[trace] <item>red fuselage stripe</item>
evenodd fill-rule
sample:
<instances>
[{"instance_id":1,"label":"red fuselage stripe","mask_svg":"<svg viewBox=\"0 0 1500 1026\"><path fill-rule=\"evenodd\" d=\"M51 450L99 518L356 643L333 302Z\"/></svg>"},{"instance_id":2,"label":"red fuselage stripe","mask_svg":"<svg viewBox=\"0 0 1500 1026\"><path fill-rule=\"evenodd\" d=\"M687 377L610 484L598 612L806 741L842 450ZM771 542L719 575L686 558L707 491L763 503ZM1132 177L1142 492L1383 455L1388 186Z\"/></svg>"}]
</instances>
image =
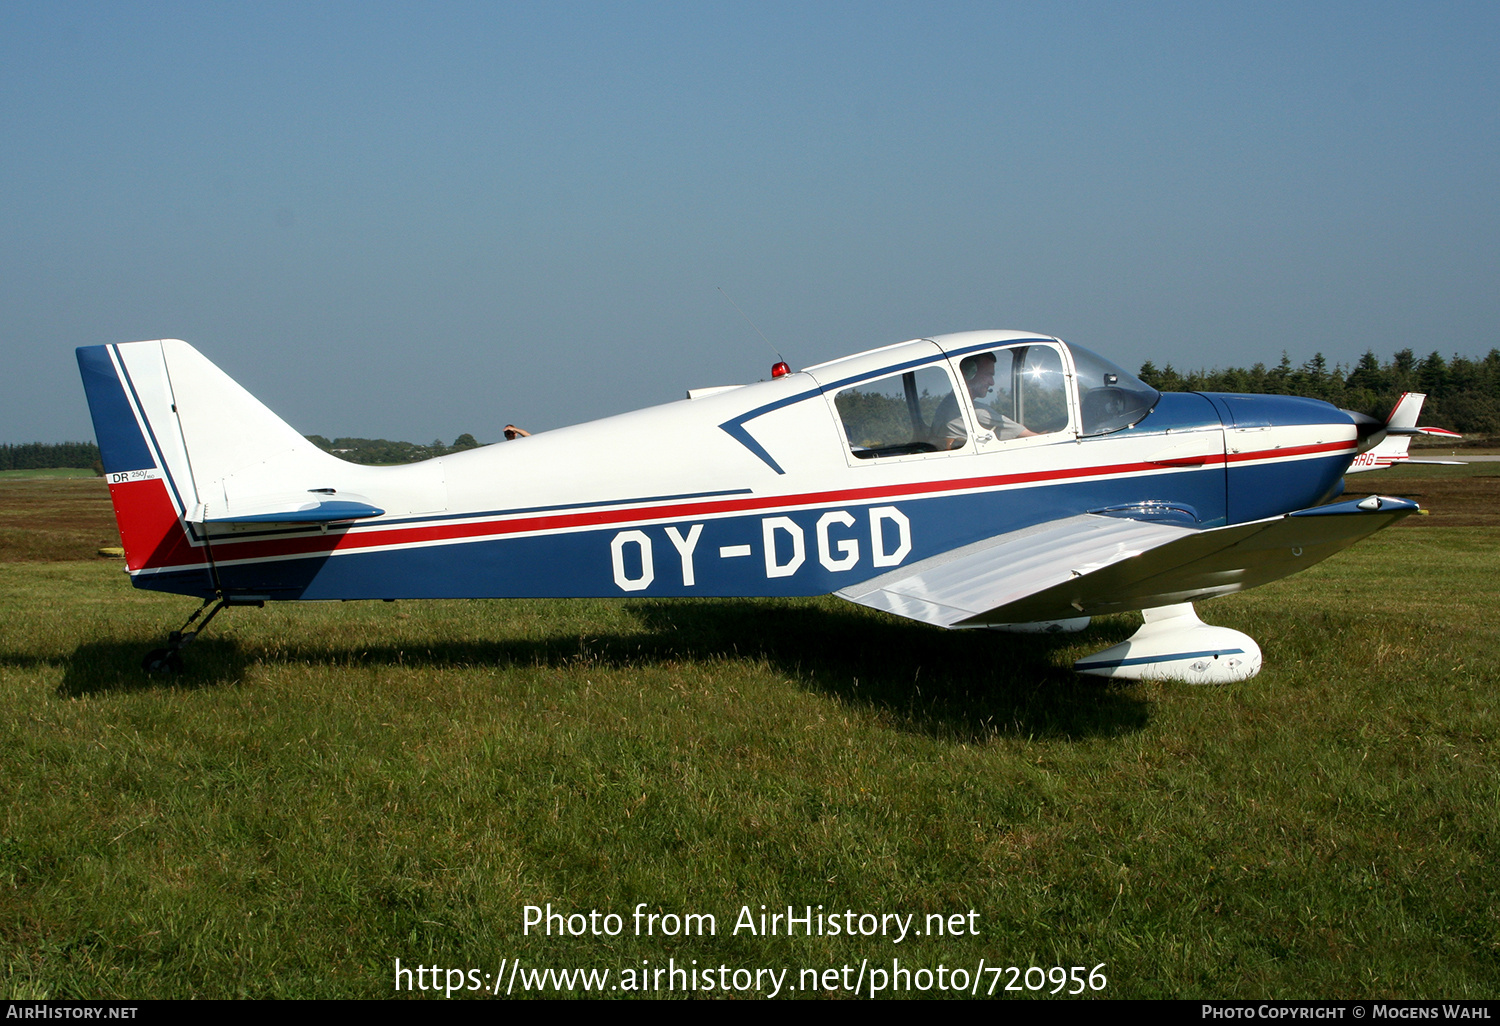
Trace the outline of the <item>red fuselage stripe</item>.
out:
<instances>
[{"instance_id":1,"label":"red fuselage stripe","mask_svg":"<svg viewBox=\"0 0 1500 1026\"><path fill-rule=\"evenodd\" d=\"M676 505L660 505L490 520L476 523L432 523L386 528L353 529L343 534L237 541L231 536L215 535L214 540L223 561L307 555L427 542L470 540L521 533L554 531L665 519L680 519L759 510L839 504L929 494L1169 470L1171 466L1149 461L1102 467L1089 467L819 492L753 497ZM1245 453L1207 455L1200 466L1347 452L1356 445L1350 440Z\"/></svg>"}]
</instances>

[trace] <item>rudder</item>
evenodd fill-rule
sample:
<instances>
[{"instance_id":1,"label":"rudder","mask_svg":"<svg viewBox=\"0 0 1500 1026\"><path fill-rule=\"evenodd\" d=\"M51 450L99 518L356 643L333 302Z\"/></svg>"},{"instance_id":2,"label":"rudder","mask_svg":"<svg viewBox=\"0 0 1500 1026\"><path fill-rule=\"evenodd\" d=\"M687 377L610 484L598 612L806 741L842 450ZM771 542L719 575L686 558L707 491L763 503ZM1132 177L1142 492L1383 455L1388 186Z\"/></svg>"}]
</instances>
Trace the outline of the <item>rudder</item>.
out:
<instances>
[{"instance_id":1,"label":"rudder","mask_svg":"<svg viewBox=\"0 0 1500 1026\"><path fill-rule=\"evenodd\" d=\"M204 539L195 537L183 519L184 512L198 501L175 413L161 340L120 345L79 347L76 353L129 570L136 586L206 597L215 593L209 555Z\"/></svg>"}]
</instances>

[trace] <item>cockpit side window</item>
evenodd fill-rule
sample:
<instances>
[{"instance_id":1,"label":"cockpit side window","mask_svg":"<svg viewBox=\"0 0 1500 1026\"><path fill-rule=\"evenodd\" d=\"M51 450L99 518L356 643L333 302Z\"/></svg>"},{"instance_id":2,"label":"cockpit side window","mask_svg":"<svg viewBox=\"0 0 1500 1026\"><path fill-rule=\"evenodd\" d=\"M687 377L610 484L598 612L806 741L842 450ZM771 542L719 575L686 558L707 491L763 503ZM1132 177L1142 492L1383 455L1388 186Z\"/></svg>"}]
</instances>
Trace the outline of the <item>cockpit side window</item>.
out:
<instances>
[{"instance_id":1,"label":"cockpit side window","mask_svg":"<svg viewBox=\"0 0 1500 1026\"><path fill-rule=\"evenodd\" d=\"M946 451L964 447L966 435L953 440L944 429L944 417L957 415L953 384L948 372L940 365L933 365L852 386L837 392L834 402L853 456L865 460Z\"/></svg>"},{"instance_id":2,"label":"cockpit side window","mask_svg":"<svg viewBox=\"0 0 1500 1026\"><path fill-rule=\"evenodd\" d=\"M981 441L1013 439L1062 431L1069 426L1067 379L1060 353L1055 347L1044 345L1020 345L972 354L961 358L958 366L973 407L974 421L981 433ZM941 421L950 436L961 436L965 428L954 399L951 419Z\"/></svg>"}]
</instances>

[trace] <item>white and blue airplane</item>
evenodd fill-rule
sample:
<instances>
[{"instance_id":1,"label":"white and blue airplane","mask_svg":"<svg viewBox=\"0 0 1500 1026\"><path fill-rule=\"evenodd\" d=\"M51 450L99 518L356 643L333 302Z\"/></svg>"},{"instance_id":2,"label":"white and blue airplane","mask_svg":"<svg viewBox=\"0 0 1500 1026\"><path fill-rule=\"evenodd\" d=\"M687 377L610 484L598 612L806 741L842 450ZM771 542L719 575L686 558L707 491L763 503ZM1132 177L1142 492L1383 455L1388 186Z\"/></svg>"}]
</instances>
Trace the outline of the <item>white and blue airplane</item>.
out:
<instances>
[{"instance_id":1,"label":"white and blue airplane","mask_svg":"<svg viewBox=\"0 0 1500 1026\"><path fill-rule=\"evenodd\" d=\"M681 401L399 467L355 466L317 448L186 343L168 339L79 348L77 355L134 586L199 597L204 605L146 661L147 669L176 669L180 650L224 606L295 600L589 596L800 596L826 594L948 629L1077 630L1094 615L1142 609L1146 623L1130 640L1076 662L1075 670L1105 676L1215 682L1247 679L1260 670L1261 654L1251 637L1200 622L1191 603L1247 589L1298 572L1419 508L1389 496L1335 502L1352 460L1379 441L1383 425L1316 400L1270 395L1161 393L1094 353L1047 336L998 329L916 339L791 372L782 362L759 384L693 390Z\"/></svg>"}]
</instances>

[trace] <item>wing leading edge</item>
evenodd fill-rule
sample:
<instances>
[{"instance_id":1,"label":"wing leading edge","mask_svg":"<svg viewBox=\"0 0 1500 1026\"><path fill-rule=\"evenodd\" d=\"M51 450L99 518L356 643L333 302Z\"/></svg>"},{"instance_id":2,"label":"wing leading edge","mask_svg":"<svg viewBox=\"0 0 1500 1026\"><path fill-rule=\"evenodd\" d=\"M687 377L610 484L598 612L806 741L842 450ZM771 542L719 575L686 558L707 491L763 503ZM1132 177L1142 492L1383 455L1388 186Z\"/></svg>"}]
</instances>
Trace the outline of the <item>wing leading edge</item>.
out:
<instances>
[{"instance_id":1,"label":"wing leading edge","mask_svg":"<svg viewBox=\"0 0 1500 1026\"><path fill-rule=\"evenodd\" d=\"M1227 527L1201 529L1093 514L1079 515L1001 535L887 573L836 593L846 600L942 627L965 628L1090 616L1192 602L1245 590L1297 573L1420 508L1404 499L1370 496Z\"/></svg>"}]
</instances>

